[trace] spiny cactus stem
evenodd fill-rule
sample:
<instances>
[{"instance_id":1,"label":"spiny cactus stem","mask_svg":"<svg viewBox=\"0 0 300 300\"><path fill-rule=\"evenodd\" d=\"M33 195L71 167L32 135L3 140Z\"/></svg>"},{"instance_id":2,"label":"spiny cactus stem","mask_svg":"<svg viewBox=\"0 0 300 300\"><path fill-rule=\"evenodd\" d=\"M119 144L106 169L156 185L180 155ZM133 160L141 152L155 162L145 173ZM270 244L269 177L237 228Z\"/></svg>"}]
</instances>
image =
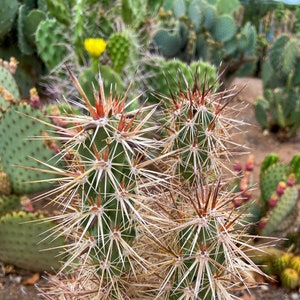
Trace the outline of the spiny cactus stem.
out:
<instances>
[{"instance_id":1,"label":"spiny cactus stem","mask_svg":"<svg viewBox=\"0 0 300 300\"><path fill-rule=\"evenodd\" d=\"M97 120L99 118L96 112L94 107L93 107L85 93L80 84L77 78L76 77L67 65L66 66L67 70L74 85L80 94L84 101L87 107L90 114L93 118L95 120Z\"/></svg>"}]
</instances>

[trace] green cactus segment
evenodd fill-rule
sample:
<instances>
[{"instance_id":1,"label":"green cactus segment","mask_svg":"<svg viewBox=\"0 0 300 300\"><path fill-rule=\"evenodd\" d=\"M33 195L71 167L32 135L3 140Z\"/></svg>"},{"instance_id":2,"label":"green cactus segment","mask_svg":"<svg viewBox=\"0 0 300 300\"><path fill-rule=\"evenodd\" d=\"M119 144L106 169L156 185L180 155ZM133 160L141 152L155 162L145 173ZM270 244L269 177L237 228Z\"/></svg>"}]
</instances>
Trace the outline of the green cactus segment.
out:
<instances>
[{"instance_id":1,"label":"green cactus segment","mask_svg":"<svg viewBox=\"0 0 300 300\"><path fill-rule=\"evenodd\" d=\"M1 0L0 13L0 39L1 39L9 32L10 32L16 17L19 5L19 2L16 0L3 0L2 2Z\"/></svg>"},{"instance_id":2,"label":"green cactus segment","mask_svg":"<svg viewBox=\"0 0 300 300\"><path fill-rule=\"evenodd\" d=\"M270 106L269 102L264 98L257 98L255 102L254 111L256 119L263 128L268 128L269 124L268 120L267 111L269 110Z\"/></svg>"},{"instance_id":3,"label":"green cactus segment","mask_svg":"<svg viewBox=\"0 0 300 300\"><path fill-rule=\"evenodd\" d=\"M49 231L54 228L55 224L49 221L41 220L45 217L34 213L18 212L13 212L5 215L0 218L0 260L6 263L9 263L21 268L38 272L42 272L44 271L51 272L58 271L62 266L61 262L62 258L59 255L65 243L64 239L61 237L54 239L46 239L49 234Z\"/></svg>"},{"instance_id":4,"label":"green cactus segment","mask_svg":"<svg viewBox=\"0 0 300 300\"><path fill-rule=\"evenodd\" d=\"M241 7L240 1L236 0L220 0L216 1L216 7L219 14L232 14Z\"/></svg>"},{"instance_id":5,"label":"green cactus segment","mask_svg":"<svg viewBox=\"0 0 300 300\"><path fill-rule=\"evenodd\" d=\"M24 19L24 34L28 43L29 44L33 47L34 46L36 46L35 33L37 30L38 26L40 22L46 19L46 15L43 11L38 9L34 9L29 12Z\"/></svg>"},{"instance_id":6,"label":"green cactus segment","mask_svg":"<svg viewBox=\"0 0 300 300\"><path fill-rule=\"evenodd\" d=\"M8 70L3 67L0 67L0 89L4 89L0 94L0 105L1 111L5 111L9 106L11 103L9 100L19 100L20 96L19 90L16 82L13 76ZM12 96L12 99L9 99L11 98L4 95L7 93ZM0 111L0 115L1 117L1 113Z\"/></svg>"},{"instance_id":7,"label":"green cactus segment","mask_svg":"<svg viewBox=\"0 0 300 300\"><path fill-rule=\"evenodd\" d=\"M299 280L299 275L297 271L291 268L286 268L281 274L280 278L282 286L288 289L294 289L298 286Z\"/></svg>"},{"instance_id":8,"label":"green cactus segment","mask_svg":"<svg viewBox=\"0 0 300 300\"><path fill-rule=\"evenodd\" d=\"M64 26L60 23L54 19L48 19L41 22L38 27L36 33L36 37L37 49L40 56L49 70L53 69L55 67L60 64L67 55L68 52L67 47L69 43L67 36L67 33ZM48 33L51 32L51 34Z\"/></svg>"},{"instance_id":9,"label":"green cactus segment","mask_svg":"<svg viewBox=\"0 0 300 300\"><path fill-rule=\"evenodd\" d=\"M212 32L213 37L218 41L223 42L229 41L236 33L237 29L236 24L234 20L231 16L227 15L224 15L217 18L213 27Z\"/></svg>"},{"instance_id":10,"label":"green cactus segment","mask_svg":"<svg viewBox=\"0 0 300 300\"><path fill-rule=\"evenodd\" d=\"M201 12L201 7L199 3L197 1L193 1L190 5L188 11L188 15L190 19L194 25L195 30L199 30L204 16L202 10Z\"/></svg>"},{"instance_id":11,"label":"green cactus segment","mask_svg":"<svg viewBox=\"0 0 300 300\"><path fill-rule=\"evenodd\" d=\"M100 74L103 79L104 89L106 97L109 95L112 89L119 95L123 92L123 82L120 74L115 71L109 66L105 65L100 66ZM92 89L90 88L92 83L96 87L98 84L98 80L97 78L98 74L96 74L93 67L89 67L82 71L79 77L79 81L82 87L90 101L94 104L94 94Z\"/></svg>"},{"instance_id":12,"label":"green cactus segment","mask_svg":"<svg viewBox=\"0 0 300 300\"><path fill-rule=\"evenodd\" d=\"M213 84L217 76L217 69L212 65L202 61L198 61L192 62L190 66L183 62L177 59L167 60L160 56L153 56L147 59L143 67L145 76L145 90L148 91L146 95L150 102L158 102L157 95L159 94L164 95L168 95L172 92L178 91L178 85L184 90L185 88L185 80L191 87L194 83L194 79L192 74L197 74L197 78L206 82L197 82L200 84L206 84L206 86Z\"/></svg>"},{"instance_id":13,"label":"green cactus segment","mask_svg":"<svg viewBox=\"0 0 300 300\"><path fill-rule=\"evenodd\" d=\"M262 173L260 177L260 185L261 189L262 199L267 203L272 195L276 190L277 184L281 181L285 181L290 171L290 167L287 165L283 163L275 163L277 164L273 164Z\"/></svg>"},{"instance_id":14,"label":"green cactus segment","mask_svg":"<svg viewBox=\"0 0 300 300\"><path fill-rule=\"evenodd\" d=\"M13 211L20 210L22 209L21 200L19 196L15 195L11 195L3 196L0 195L0 214L1 216L5 215L5 214Z\"/></svg>"},{"instance_id":15,"label":"green cactus segment","mask_svg":"<svg viewBox=\"0 0 300 300\"><path fill-rule=\"evenodd\" d=\"M26 38L25 33L24 25L25 19L29 12L29 8L24 4L19 7L18 20L18 45L22 53L26 55L30 55L34 53L35 50L33 46L30 45Z\"/></svg>"},{"instance_id":16,"label":"green cactus segment","mask_svg":"<svg viewBox=\"0 0 300 300\"><path fill-rule=\"evenodd\" d=\"M111 60L113 69L117 72L121 72L121 71L124 67L128 59L130 50L130 42L128 38L122 33L116 33L112 35L111 35L108 41L107 42L107 52Z\"/></svg>"},{"instance_id":17,"label":"green cactus segment","mask_svg":"<svg viewBox=\"0 0 300 300\"><path fill-rule=\"evenodd\" d=\"M261 165L261 174L262 174L272 165L277 164L275 163L279 162L279 155L274 153L271 153L267 155L264 159Z\"/></svg>"},{"instance_id":18,"label":"green cactus segment","mask_svg":"<svg viewBox=\"0 0 300 300\"><path fill-rule=\"evenodd\" d=\"M180 37L179 32L171 32L165 29L160 29L156 34L154 38L154 41L158 49L162 54L163 56L168 57L174 57L180 49L182 44L181 35Z\"/></svg>"},{"instance_id":19,"label":"green cactus segment","mask_svg":"<svg viewBox=\"0 0 300 300\"><path fill-rule=\"evenodd\" d=\"M280 198L276 206L271 210L267 216L267 221L266 226L262 229L261 234L267 236L277 231L281 231L286 229L290 224L289 224L283 228L283 224L282 223L294 212L296 203L297 203L298 197L298 191L296 187L287 187L283 194ZM281 225L280 227L278 226Z\"/></svg>"},{"instance_id":20,"label":"green cactus segment","mask_svg":"<svg viewBox=\"0 0 300 300\"><path fill-rule=\"evenodd\" d=\"M50 164L56 164L56 159L51 159L55 154L52 150L51 151L43 140L32 140L31 137L41 137L43 133L48 127L32 118L47 122L51 121L45 117L41 111L32 108L26 104L19 104L10 107L0 121L0 156L2 159L3 170L7 173L12 185L13 192L19 194L28 194L48 189L52 186L51 179L53 175L33 170L35 168L49 170L49 168L37 161L41 161ZM46 180L46 182L28 183L30 181L41 181Z\"/></svg>"},{"instance_id":21,"label":"green cactus segment","mask_svg":"<svg viewBox=\"0 0 300 300\"><path fill-rule=\"evenodd\" d=\"M285 34L283 34L275 41L270 50L270 61L273 69L277 72L282 72L283 70L283 65L289 65L288 61L292 61L292 58L286 56L285 49L286 48L291 47L290 44L291 41L289 36ZM290 69L287 71L290 72ZM287 60L287 62L284 61Z\"/></svg>"},{"instance_id":22,"label":"green cactus segment","mask_svg":"<svg viewBox=\"0 0 300 300\"><path fill-rule=\"evenodd\" d=\"M69 26L72 19L71 16L69 6L70 1L64 0L46 0L47 9L48 9L52 16L53 16L61 23L68 26L68 24Z\"/></svg>"},{"instance_id":23,"label":"green cactus segment","mask_svg":"<svg viewBox=\"0 0 300 300\"><path fill-rule=\"evenodd\" d=\"M173 5L174 14L176 18L180 18L181 16L185 15L186 11L186 5L184 0L174 0Z\"/></svg>"},{"instance_id":24,"label":"green cactus segment","mask_svg":"<svg viewBox=\"0 0 300 300\"><path fill-rule=\"evenodd\" d=\"M300 153L299 153L295 155L294 155L290 162L290 165L292 169L292 172L295 174L296 178L296 183L299 184L300 184Z\"/></svg>"},{"instance_id":25,"label":"green cactus segment","mask_svg":"<svg viewBox=\"0 0 300 300\"><path fill-rule=\"evenodd\" d=\"M9 179L7 174L4 171L0 170L0 195L7 195L11 194L11 183Z\"/></svg>"}]
</instances>

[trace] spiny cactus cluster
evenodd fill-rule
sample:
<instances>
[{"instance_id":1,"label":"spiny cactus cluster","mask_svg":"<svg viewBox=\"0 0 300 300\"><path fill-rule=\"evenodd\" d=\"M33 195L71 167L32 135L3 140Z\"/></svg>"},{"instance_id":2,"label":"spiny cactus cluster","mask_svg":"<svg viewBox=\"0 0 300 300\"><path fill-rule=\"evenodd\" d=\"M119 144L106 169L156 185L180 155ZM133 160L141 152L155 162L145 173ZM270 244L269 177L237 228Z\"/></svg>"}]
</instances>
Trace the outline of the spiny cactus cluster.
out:
<instances>
[{"instance_id":1,"label":"spiny cactus cluster","mask_svg":"<svg viewBox=\"0 0 300 300\"><path fill-rule=\"evenodd\" d=\"M165 1L159 12L159 16L160 26L153 38L154 46L161 54L168 58L176 57L187 62L200 59L210 62L218 66L222 62L228 64L226 72L232 75L238 71L244 63L253 61L256 49L256 29L248 23L239 29L239 25L235 19L235 15L241 7L239 1L225 0L213 1L198 0L188 1L176 0L174 1Z\"/></svg>"},{"instance_id":2,"label":"spiny cactus cluster","mask_svg":"<svg viewBox=\"0 0 300 300\"><path fill-rule=\"evenodd\" d=\"M223 163L231 150L230 129L243 123L230 117L229 101L235 94L234 90L217 93L212 86L206 84L199 75L190 68L192 85L178 69L181 78L176 88L170 89L169 95L162 96L160 105L144 105L132 111L128 90L121 99L114 94L105 95L101 76L94 92L94 102L90 101L72 72L70 76L80 95L82 102L78 104L81 109L62 113L61 117L69 126L57 127L56 136L58 141L63 141L59 154L65 162L63 167L51 166L58 173L57 188L44 194L54 197L53 201L61 205L62 213L51 218L59 223L56 232L62 231L70 242L66 250L67 259L63 269L68 268L71 275L60 273L50 289L43 292L48 296L54 295L69 296L72 288L74 297L88 299L100 298L113 299L141 298L146 299L223 299L232 297L234 286L252 285L248 271L261 272L246 254L248 246L244 243L246 222L239 217L241 212L231 205L236 193L229 192L222 176Z\"/></svg>"},{"instance_id":3,"label":"spiny cactus cluster","mask_svg":"<svg viewBox=\"0 0 300 300\"><path fill-rule=\"evenodd\" d=\"M292 253L292 252L280 250L275 248L267 248L264 255L254 258L254 261L259 264L263 265L263 269L274 281L274 279L282 286L287 289L291 290L295 290L299 288L300 284L300 256Z\"/></svg>"},{"instance_id":4,"label":"spiny cactus cluster","mask_svg":"<svg viewBox=\"0 0 300 300\"><path fill-rule=\"evenodd\" d=\"M213 86L215 90L220 86L215 81L217 77L217 69L209 63L201 61L193 62L189 65L181 60L177 59L166 60L163 56L155 55L144 56L142 67L142 81L145 92L143 96L151 102L155 103L159 102L160 98L159 94L166 95L168 94L170 90L175 90L179 83L182 89L186 89L186 83L183 81L187 79L188 85L192 85L194 80L190 70L194 73L198 73L198 77L203 78L203 83L207 84L207 86Z\"/></svg>"}]
</instances>

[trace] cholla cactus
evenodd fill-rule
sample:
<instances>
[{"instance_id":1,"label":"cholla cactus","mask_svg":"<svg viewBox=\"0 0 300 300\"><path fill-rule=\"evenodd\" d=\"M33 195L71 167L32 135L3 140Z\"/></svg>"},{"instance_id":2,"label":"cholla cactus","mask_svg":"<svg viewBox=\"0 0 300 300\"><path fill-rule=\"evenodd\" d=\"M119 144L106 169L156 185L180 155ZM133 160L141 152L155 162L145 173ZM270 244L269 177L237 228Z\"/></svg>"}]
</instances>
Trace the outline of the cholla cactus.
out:
<instances>
[{"instance_id":1,"label":"cholla cactus","mask_svg":"<svg viewBox=\"0 0 300 300\"><path fill-rule=\"evenodd\" d=\"M131 299L139 297L143 299L233 299L232 291L235 287L249 284L249 274L253 271L260 272L247 255L247 250L254 248L246 243L249 235L245 233L245 221L238 218L242 212L232 206L233 199L239 195L226 190L221 183L223 160L233 144L230 140L229 128L239 123L224 114L233 91L214 94L210 86L200 85L195 74L194 87L171 91L171 96L163 98L160 105L143 106L136 110L128 111L127 94L119 99L112 93L105 98L102 80L100 76L98 90L94 90L94 105L90 102L74 75L69 73L83 100L79 106L82 112L67 113L61 117L69 126L56 125L57 139L64 142L60 150L60 157L65 160L65 168L52 167L54 173L58 175L58 187L45 195L53 195L53 201L59 203L63 214L50 218L59 222L57 232L72 241L67 247L68 259L63 268L71 270L71 276L65 275L52 279L53 286L43 292L49 296L74 297L78 299Z\"/></svg>"}]
</instances>

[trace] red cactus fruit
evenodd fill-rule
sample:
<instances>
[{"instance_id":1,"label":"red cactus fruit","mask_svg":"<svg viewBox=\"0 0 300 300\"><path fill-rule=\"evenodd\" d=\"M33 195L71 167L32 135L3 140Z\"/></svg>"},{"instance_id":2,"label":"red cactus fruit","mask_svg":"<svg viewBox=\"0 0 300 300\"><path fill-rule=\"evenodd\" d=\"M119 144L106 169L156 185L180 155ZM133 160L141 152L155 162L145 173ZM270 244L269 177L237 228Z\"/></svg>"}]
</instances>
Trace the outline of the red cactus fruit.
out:
<instances>
[{"instance_id":1,"label":"red cactus fruit","mask_svg":"<svg viewBox=\"0 0 300 300\"><path fill-rule=\"evenodd\" d=\"M276 191L277 195L281 196L284 192L286 188L287 185L286 182L282 181L280 181L277 186Z\"/></svg>"},{"instance_id":2,"label":"red cactus fruit","mask_svg":"<svg viewBox=\"0 0 300 300\"><path fill-rule=\"evenodd\" d=\"M287 180L286 185L287 183L287 186L291 187L295 185L296 181L296 177L294 173L292 173L288 176Z\"/></svg>"},{"instance_id":3,"label":"red cactus fruit","mask_svg":"<svg viewBox=\"0 0 300 300\"><path fill-rule=\"evenodd\" d=\"M249 155L246 162L246 166L245 167L246 171L253 171L254 167L254 157L253 155Z\"/></svg>"},{"instance_id":4,"label":"red cactus fruit","mask_svg":"<svg viewBox=\"0 0 300 300\"><path fill-rule=\"evenodd\" d=\"M278 201L279 198L277 194L273 194L270 198L268 202L269 206L273 208L274 207L277 205Z\"/></svg>"}]
</instances>

